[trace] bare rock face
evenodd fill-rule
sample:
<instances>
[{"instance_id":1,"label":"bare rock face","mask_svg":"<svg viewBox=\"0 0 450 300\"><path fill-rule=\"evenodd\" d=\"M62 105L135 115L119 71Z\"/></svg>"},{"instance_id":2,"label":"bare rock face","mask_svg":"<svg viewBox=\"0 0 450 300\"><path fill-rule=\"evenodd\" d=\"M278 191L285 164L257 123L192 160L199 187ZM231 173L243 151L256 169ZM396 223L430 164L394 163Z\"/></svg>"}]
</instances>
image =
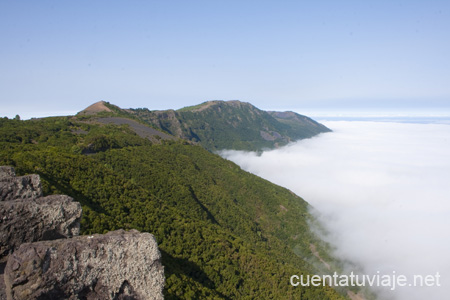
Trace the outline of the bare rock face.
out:
<instances>
[{"instance_id":1,"label":"bare rock face","mask_svg":"<svg viewBox=\"0 0 450 300\"><path fill-rule=\"evenodd\" d=\"M15 176L14 168L10 167L2 166L0 169L0 201L6 201L20 199L30 199L40 197L43 195L39 175L34 174L18 177Z\"/></svg>"},{"instance_id":2,"label":"bare rock face","mask_svg":"<svg viewBox=\"0 0 450 300\"><path fill-rule=\"evenodd\" d=\"M17 200L0 202L0 261L6 256L19 247L22 243L63 238L67 238L79 235L82 210L80 203L74 201L71 197L64 195L50 195L52 196L42 197L35 199Z\"/></svg>"},{"instance_id":3,"label":"bare rock face","mask_svg":"<svg viewBox=\"0 0 450 300\"><path fill-rule=\"evenodd\" d=\"M16 176L14 167L9 166L0 166L0 180L3 180L5 178L14 177Z\"/></svg>"},{"instance_id":4,"label":"bare rock face","mask_svg":"<svg viewBox=\"0 0 450 300\"><path fill-rule=\"evenodd\" d=\"M128 232L121 229L104 235L80 236L69 239L65 239L22 244L19 249L9 256L5 271L6 292L9 299L163 299L164 272L161 263L161 256L153 235L132 230Z\"/></svg>"}]
</instances>

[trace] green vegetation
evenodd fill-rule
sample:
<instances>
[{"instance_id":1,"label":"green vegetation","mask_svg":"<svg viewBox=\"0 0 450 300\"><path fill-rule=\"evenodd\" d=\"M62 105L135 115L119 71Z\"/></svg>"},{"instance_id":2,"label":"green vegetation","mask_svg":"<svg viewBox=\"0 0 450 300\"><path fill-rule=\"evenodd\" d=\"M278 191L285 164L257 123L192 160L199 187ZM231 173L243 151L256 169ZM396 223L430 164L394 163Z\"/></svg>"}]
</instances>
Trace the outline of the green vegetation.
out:
<instances>
[{"instance_id":1,"label":"green vegetation","mask_svg":"<svg viewBox=\"0 0 450 300\"><path fill-rule=\"evenodd\" d=\"M307 203L289 191L242 170L235 164L205 150L182 141L163 140L158 145L136 135L127 125L104 125L76 117L64 117L24 121L0 119L0 165L13 165L19 175L34 173L40 174L45 194L68 194L83 204L82 233L102 233L120 228L129 229L133 228L154 234L162 251L166 277L165 295L167 299L344 299L330 287L292 287L289 283L290 275L311 274L315 271L312 266L319 263L309 249L311 243L321 246L309 229Z\"/></svg>"},{"instance_id":2,"label":"green vegetation","mask_svg":"<svg viewBox=\"0 0 450 300\"><path fill-rule=\"evenodd\" d=\"M199 104L198 105L188 106L187 106L177 110L178 112L189 111L193 111L199 109L204 106L207 105L207 102Z\"/></svg>"},{"instance_id":3,"label":"green vegetation","mask_svg":"<svg viewBox=\"0 0 450 300\"><path fill-rule=\"evenodd\" d=\"M311 137L320 133L329 131L329 129L311 119L292 112L286 113L271 113L260 110L248 103L236 101L211 101L194 106L186 107L176 111L172 110L162 111L151 111L147 109L138 109L130 110L131 114L145 122L175 136L198 143L210 151L227 149L259 151L268 148L272 148L287 144L288 142Z\"/></svg>"}]
</instances>

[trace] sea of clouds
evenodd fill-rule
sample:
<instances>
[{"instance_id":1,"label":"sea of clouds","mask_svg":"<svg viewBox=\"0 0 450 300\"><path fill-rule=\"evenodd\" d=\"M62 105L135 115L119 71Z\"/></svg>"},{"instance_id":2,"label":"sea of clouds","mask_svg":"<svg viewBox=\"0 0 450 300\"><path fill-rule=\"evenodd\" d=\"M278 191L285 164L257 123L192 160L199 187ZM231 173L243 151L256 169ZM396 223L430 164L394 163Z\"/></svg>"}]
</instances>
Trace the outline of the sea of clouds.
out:
<instances>
[{"instance_id":1,"label":"sea of clouds","mask_svg":"<svg viewBox=\"0 0 450 300\"><path fill-rule=\"evenodd\" d=\"M260 156L252 152L232 151L223 151L221 155L233 161L246 170L291 190L302 197L314 207L313 213L317 215L329 233L325 238L336 246L336 255L362 266L364 274L401 274L410 278L414 275L440 274L440 287L399 287L392 291L388 288L377 290L381 299L409 300L414 299L447 299L450 294L450 124L427 124L333 121L323 123L334 131L297 142L276 150L263 152Z\"/></svg>"}]
</instances>

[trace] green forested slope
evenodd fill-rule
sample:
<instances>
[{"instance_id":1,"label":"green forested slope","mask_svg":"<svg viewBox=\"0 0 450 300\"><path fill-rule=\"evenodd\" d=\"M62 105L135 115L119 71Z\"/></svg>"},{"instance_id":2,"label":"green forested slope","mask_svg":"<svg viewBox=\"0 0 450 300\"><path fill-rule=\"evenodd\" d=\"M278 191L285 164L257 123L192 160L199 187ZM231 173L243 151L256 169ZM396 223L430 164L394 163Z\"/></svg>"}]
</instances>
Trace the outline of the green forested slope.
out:
<instances>
[{"instance_id":1,"label":"green forested slope","mask_svg":"<svg viewBox=\"0 0 450 300\"><path fill-rule=\"evenodd\" d=\"M227 149L259 151L268 148L272 148L287 144L288 142L311 137L320 133L330 131L327 127L307 117L291 112L267 112L259 109L248 103L237 101L210 101L199 105L185 108L176 111L172 110L162 111L151 111L147 109L133 109L128 111L137 118L178 137L195 142L210 150L218 150Z\"/></svg>"},{"instance_id":2,"label":"green forested slope","mask_svg":"<svg viewBox=\"0 0 450 300\"><path fill-rule=\"evenodd\" d=\"M163 255L166 277L165 295L170 299L342 299L340 295L328 287L290 287L289 282L290 275L312 273L314 258L309 250L310 243L319 243L309 231L307 223L308 218L307 203L287 190L241 170L237 165L203 149L180 141L163 141L159 144L152 144L149 140L139 137L127 126L97 124L89 120L65 117L23 121L0 119L0 164L14 166L18 175L36 173L41 176L45 194L62 193L70 195L83 204L82 233L100 233L121 228L146 231L155 235Z\"/></svg>"}]
</instances>

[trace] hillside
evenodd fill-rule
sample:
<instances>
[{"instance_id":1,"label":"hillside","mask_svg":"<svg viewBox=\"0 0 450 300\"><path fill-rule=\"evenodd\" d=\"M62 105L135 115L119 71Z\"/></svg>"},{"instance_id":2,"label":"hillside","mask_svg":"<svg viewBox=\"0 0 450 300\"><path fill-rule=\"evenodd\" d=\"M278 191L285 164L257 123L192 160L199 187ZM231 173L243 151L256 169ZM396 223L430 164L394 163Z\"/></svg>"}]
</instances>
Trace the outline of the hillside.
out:
<instances>
[{"instance_id":1,"label":"hillside","mask_svg":"<svg viewBox=\"0 0 450 300\"><path fill-rule=\"evenodd\" d=\"M107 102L103 101L99 101L89 106L80 112L79 114L84 115L93 115L102 112L112 112L111 107L110 109L107 105Z\"/></svg>"},{"instance_id":2,"label":"hillside","mask_svg":"<svg viewBox=\"0 0 450 300\"><path fill-rule=\"evenodd\" d=\"M249 103L237 101L209 101L199 105L183 108L179 110L153 111L146 109L131 109L127 111L139 119L175 136L197 143L210 150L219 150L226 149L258 151L269 148L275 148L300 139L309 138L320 133L330 131L327 127L305 116L292 112L268 112L259 109Z\"/></svg>"},{"instance_id":3,"label":"hillside","mask_svg":"<svg viewBox=\"0 0 450 300\"><path fill-rule=\"evenodd\" d=\"M118 229L133 229L154 234L162 253L166 280L165 299L345 299L330 287L293 287L288 283L292 274L314 274L322 263L311 250L311 245L315 246L321 258L331 262L325 251L326 247L309 229L308 222L313 219L308 212L308 204L290 191L243 171L237 165L199 147L180 140L160 139L157 143L138 135L130 124L103 124L81 116L23 121L0 119L0 165L14 166L18 175L36 173L40 175L45 194L67 194L81 203L84 212L80 227L84 234L101 233Z\"/></svg>"}]
</instances>

